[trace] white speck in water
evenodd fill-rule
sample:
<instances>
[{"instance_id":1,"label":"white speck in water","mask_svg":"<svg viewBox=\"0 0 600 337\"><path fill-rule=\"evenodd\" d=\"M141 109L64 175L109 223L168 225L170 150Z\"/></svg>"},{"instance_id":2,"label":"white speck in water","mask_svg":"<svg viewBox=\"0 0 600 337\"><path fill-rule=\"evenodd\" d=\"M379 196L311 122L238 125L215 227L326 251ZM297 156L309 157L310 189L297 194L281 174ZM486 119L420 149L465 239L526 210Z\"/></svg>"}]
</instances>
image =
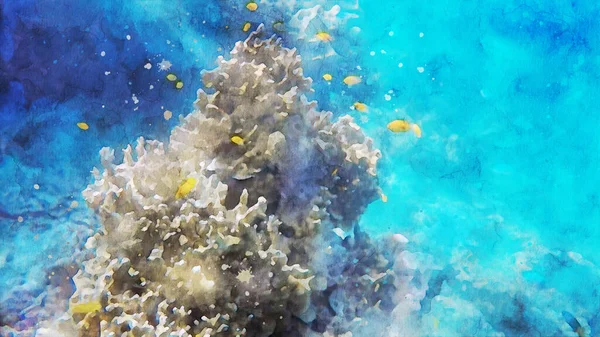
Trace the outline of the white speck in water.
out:
<instances>
[{"instance_id":1,"label":"white speck in water","mask_svg":"<svg viewBox=\"0 0 600 337\"><path fill-rule=\"evenodd\" d=\"M392 32L391 30L388 34L389 36L393 36L394 34L393 30Z\"/></svg>"},{"instance_id":2,"label":"white speck in water","mask_svg":"<svg viewBox=\"0 0 600 337\"><path fill-rule=\"evenodd\" d=\"M149 88L151 90L155 87L152 85L150 85Z\"/></svg>"},{"instance_id":3,"label":"white speck in water","mask_svg":"<svg viewBox=\"0 0 600 337\"><path fill-rule=\"evenodd\" d=\"M246 291L245 294L247 296L251 295L250 294L249 291Z\"/></svg>"},{"instance_id":4,"label":"white speck in water","mask_svg":"<svg viewBox=\"0 0 600 337\"><path fill-rule=\"evenodd\" d=\"M135 94L132 94L132 99L134 103L134 104L138 104L139 103L139 99L137 98Z\"/></svg>"},{"instance_id":5,"label":"white speck in water","mask_svg":"<svg viewBox=\"0 0 600 337\"><path fill-rule=\"evenodd\" d=\"M417 71L420 73L423 73L424 71L424 67L417 67Z\"/></svg>"},{"instance_id":6,"label":"white speck in water","mask_svg":"<svg viewBox=\"0 0 600 337\"><path fill-rule=\"evenodd\" d=\"M391 100L391 96L389 94L385 94L384 97L386 101L390 101Z\"/></svg>"},{"instance_id":7,"label":"white speck in water","mask_svg":"<svg viewBox=\"0 0 600 337\"><path fill-rule=\"evenodd\" d=\"M21 216L20 215L17 219L18 222L20 223L24 221L24 218Z\"/></svg>"},{"instance_id":8,"label":"white speck in water","mask_svg":"<svg viewBox=\"0 0 600 337\"><path fill-rule=\"evenodd\" d=\"M168 44L171 44L171 41L170 40L166 40L167 45Z\"/></svg>"},{"instance_id":9,"label":"white speck in water","mask_svg":"<svg viewBox=\"0 0 600 337\"><path fill-rule=\"evenodd\" d=\"M403 63L401 61L398 65L399 68L402 68L403 67Z\"/></svg>"},{"instance_id":10,"label":"white speck in water","mask_svg":"<svg viewBox=\"0 0 600 337\"><path fill-rule=\"evenodd\" d=\"M358 70L362 70L361 66L356 66L357 71Z\"/></svg>"},{"instance_id":11,"label":"white speck in water","mask_svg":"<svg viewBox=\"0 0 600 337\"><path fill-rule=\"evenodd\" d=\"M127 35L126 38L127 40L131 40L131 36L129 35Z\"/></svg>"},{"instance_id":12,"label":"white speck in water","mask_svg":"<svg viewBox=\"0 0 600 337\"><path fill-rule=\"evenodd\" d=\"M162 61L158 63L159 71L165 71L170 69L172 65L173 64L169 61L164 59Z\"/></svg>"},{"instance_id":13,"label":"white speck in water","mask_svg":"<svg viewBox=\"0 0 600 337\"><path fill-rule=\"evenodd\" d=\"M149 70L150 69L152 68L151 62L150 64L149 62L145 64L144 67L144 68Z\"/></svg>"},{"instance_id":14,"label":"white speck in water","mask_svg":"<svg viewBox=\"0 0 600 337\"><path fill-rule=\"evenodd\" d=\"M386 54L386 51L382 49L380 52L382 54Z\"/></svg>"},{"instance_id":15,"label":"white speck in water","mask_svg":"<svg viewBox=\"0 0 600 337\"><path fill-rule=\"evenodd\" d=\"M112 72L108 71L105 71L105 75L109 76L108 75Z\"/></svg>"},{"instance_id":16,"label":"white speck in water","mask_svg":"<svg viewBox=\"0 0 600 337\"><path fill-rule=\"evenodd\" d=\"M107 52L103 51L99 54L103 57L107 54L105 53Z\"/></svg>"},{"instance_id":17,"label":"white speck in water","mask_svg":"<svg viewBox=\"0 0 600 337\"><path fill-rule=\"evenodd\" d=\"M102 105L102 108L105 108L105 105Z\"/></svg>"},{"instance_id":18,"label":"white speck in water","mask_svg":"<svg viewBox=\"0 0 600 337\"><path fill-rule=\"evenodd\" d=\"M424 33L422 32L420 32L419 35L420 38L424 37Z\"/></svg>"},{"instance_id":19,"label":"white speck in water","mask_svg":"<svg viewBox=\"0 0 600 337\"><path fill-rule=\"evenodd\" d=\"M34 184L33 187L34 189L39 190L40 186L38 184Z\"/></svg>"},{"instance_id":20,"label":"white speck in water","mask_svg":"<svg viewBox=\"0 0 600 337\"><path fill-rule=\"evenodd\" d=\"M373 52L372 50L370 53L371 56L374 56L375 54L374 50Z\"/></svg>"}]
</instances>

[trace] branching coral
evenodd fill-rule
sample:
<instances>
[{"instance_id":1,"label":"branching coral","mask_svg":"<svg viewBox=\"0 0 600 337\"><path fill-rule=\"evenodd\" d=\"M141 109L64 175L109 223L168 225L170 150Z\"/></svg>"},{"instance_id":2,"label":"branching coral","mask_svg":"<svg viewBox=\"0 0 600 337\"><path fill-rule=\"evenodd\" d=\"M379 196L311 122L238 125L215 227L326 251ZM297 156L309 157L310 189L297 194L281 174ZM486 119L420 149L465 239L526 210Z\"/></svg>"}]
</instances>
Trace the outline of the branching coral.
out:
<instances>
[{"instance_id":1,"label":"branching coral","mask_svg":"<svg viewBox=\"0 0 600 337\"><path fill-rule=\"evenodd\" d=\"M95 182L83 192L87 202L100 216L104 230L88 240L88 247L95 248L96 256L86 262L74 279L76 291L71 300L71 311L80 336L114 335L141 336L280 336L341 335L352 331L367 312L384 312L393 309L394 278L389 261L355 225L365 206L377 197L376 163L381 154L348 115L332 122L332 113L316 111L316 102L309 102L305 95L310 92L311 79L303 76L300 57L274 37L262 40L260 28L245 41L236 43L229 60L219 57L217 69L202 74L206 90L199 90L194 112L184 118L173 131L168 145L140 138L136 147L124 149L124 163L114 164L114 151L104 148L101 152L103 171L94 170ZM342 231L355 233L344 238Z\"/></svg>"}]
</instances>

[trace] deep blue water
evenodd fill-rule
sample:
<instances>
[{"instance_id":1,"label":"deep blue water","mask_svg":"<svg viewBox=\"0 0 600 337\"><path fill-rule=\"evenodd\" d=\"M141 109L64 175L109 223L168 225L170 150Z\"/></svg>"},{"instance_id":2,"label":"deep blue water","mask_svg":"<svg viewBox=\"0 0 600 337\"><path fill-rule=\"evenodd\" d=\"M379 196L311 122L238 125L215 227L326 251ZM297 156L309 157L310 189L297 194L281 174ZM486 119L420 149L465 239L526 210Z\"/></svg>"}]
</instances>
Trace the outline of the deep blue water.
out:
<instances>
[{"instance_id":1,"label":"deep blue water","mask_svg":"<svg viewBox=\"0 0 600 337\"><path fill-rule=\"evenodd\" d=\"M600 5L594 1L356 1L339 1L342 10L332 31L335 57L318 58L327 51L299 35L292 25L280 34L288 47L296 47L303 57L305 75L313 78L314 94L320 108L354 116L382 152L378 177L389 202L374 201L361 219L361 226L374 236L400 232L408 241L421 270L441 285L421 305L421 321L413 323L414 336L546 336L565 310L575 316L590 337L598 333L600 273L600 170L600 110L596 102L600 95ZM104 146L123 148L140 136L165 140L180 116L192 111L201 70L215 68L215 59L247 36L241 24L249 20L253 28L263 21L268 28L278 19L288 23L298 10L320 4L330 10L334 1L299 1L290 7L261 5L255 13L245 12L243 1L82 1L76 0L34 1L0 0L0 230L0 311L1 323L14 324L18 315L44 291L48 269L80 248L97 225L79 194L91 180L90 170L99 164L98 150ZM388 132L387 122L404 117L422 126L423 138ZM157 64L164 59L173 63L170 70L185 82L180 91L165 79ZM350 74L363 76L362 84L348 88L340 80ZM368 104L368 113L350 109L356 100ZM565 320L561 327L564 335L577 336ZM75 125L84 121L91 127L85 132ZM164 110L172 110L174 118L165 121ZM326 72L334 76L330 84L321 78Z\"/></svg>"}]
</instances>

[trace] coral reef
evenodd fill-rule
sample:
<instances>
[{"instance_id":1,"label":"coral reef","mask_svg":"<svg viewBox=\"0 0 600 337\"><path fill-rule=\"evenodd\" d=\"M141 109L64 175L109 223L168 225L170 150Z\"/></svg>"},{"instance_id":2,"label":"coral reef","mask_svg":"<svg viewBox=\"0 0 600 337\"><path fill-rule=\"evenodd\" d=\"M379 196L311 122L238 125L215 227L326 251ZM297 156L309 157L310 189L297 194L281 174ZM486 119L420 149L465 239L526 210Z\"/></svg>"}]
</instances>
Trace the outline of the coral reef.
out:
<instances>
[{"instance_id":1,"label":"coral reef","mask_svg":"<svg viewBox=\"0 0 600 337\"><path fill-rule=\"evenodd\" d=\"M300 57L274 37L263 39L260 26L246 41L236 43L230 59L218 58L218 68L202 73L206 90L199 89L194 112L185 117L172 132L168 145L140 138L135 150L129 145L123 152L123 162L116 165L114 151L108 148L100 150L104 172L94 169L95 181L83 192L87 202L99 215L104 228L85 244L96 253L73 278L76 289L70 301L70 316L42 330L42 336L58 333L85 336L111 335L146 336L345 336L366 323L366 316L383 315L393 309L396 289L391 257L385 254L355 225L364 207L378 196L376 165L380 153L348 115L332 122L332 113L316 111L316 102L309 102L305 95L311 92L311 79L303 76ZM388 255L395 249L387 247Z\"/></svg>"}]
</instances>

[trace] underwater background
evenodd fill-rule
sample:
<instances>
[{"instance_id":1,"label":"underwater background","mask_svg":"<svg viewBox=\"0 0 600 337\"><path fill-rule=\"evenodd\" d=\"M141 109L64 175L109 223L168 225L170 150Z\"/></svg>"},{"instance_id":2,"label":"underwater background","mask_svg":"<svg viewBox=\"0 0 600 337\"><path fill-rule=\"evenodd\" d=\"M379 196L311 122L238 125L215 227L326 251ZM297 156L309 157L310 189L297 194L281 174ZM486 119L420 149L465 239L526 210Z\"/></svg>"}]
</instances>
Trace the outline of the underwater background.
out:
<instances>
[{"instance_id":1,"label":"underwater background","mask_svg":"<svg viewBox=\"0 0 600 337\"><path fill-rule=\"evenodd\" d=\"M268 32L278 34L287 48L296 48L302 57L304 75L313 79L313 90L309 98L336 116L350 114L382 153L377 172L383 197L372 202L359 220L361 228L374 237L401 233L412 261L408 266L428 280L414 314L395 320L397 336L596 336L600 328L600 253L600 161L599 112L600 84L600 4L594 1L445 1L318 1L257 1L257 10L248 10L246 1L220 0L85 1L75 0L35 1L0 0L0 323L2 336L31 335L39 319L48 289L71 278L67 266L101 224L80 194L92 180L91 169L100 166L99 150L106 145L120 150L140 137L165 141L180 117L192 112L197 90L202 87L201 71L215 68L215 61L263 22ZM385 126L399 118L419 125L423 136L392 132ZM350 87L342 81L348 76L361 77L361 82ZM176 74L182 88L165 77L167 73ZM374 328L370 336L389 336ZM325 29L330 37L317 36ZM65 278L51 277L61 272Z\"/></svg>"}]
</instances>

